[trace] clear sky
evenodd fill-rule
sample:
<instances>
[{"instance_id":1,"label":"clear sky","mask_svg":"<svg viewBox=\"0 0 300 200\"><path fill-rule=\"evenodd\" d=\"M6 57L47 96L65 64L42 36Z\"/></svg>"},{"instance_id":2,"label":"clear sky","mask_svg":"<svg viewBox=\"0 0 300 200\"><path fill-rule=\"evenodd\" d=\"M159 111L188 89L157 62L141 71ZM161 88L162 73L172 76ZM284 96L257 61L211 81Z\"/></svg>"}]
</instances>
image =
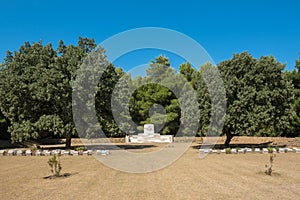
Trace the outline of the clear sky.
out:
<instances>
[{"instance_id":1,"label":"clear sky","mask_svg":"<svg viewBox=\"0 0 300 200\"><path fill-rule=\"evenodd\" d=\"M126 30L141 27L162 27L172 29L184 33L199 42L207 51L216 63L231 58L233 53L239 53L246 50L255 57L273 54L278 61L287 64L288 69L294 69L295 60L299 58L300 46L300 1L287 0L283 1L275 0L241 0L171 1L166 0L136 1L131 0L119 1L108 0L104 1L92 1L88 0L82 1L61 1L53 0L49 1L35 0L14 0L10 1L1 1L0 22L1 27L0 36L0 58L2 62L7 50L16 51L25 41L34 42L42 40L44 44L51 42L55 48L59 40L64 40L66 44L76 44L78 36L94 38L98 44L113 35Z\"/></svg>"}]
</instances>

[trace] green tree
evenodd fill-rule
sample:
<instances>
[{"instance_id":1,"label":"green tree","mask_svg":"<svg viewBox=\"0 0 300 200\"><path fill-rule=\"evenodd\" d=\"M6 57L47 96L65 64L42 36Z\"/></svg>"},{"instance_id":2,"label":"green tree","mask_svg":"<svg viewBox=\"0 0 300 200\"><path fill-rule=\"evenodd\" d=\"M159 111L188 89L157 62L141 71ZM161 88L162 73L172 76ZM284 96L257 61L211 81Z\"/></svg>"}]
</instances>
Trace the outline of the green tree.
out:
<instances>
[{"instance_id":1,"label":"green tree","mask_svg":"<svg viewBox=\"0 0 300 200\"><path fill-rule=\"evenodd\" d=\"M299 73L300 65L300 60L297 60L296 62L295 69L294 69L290 72L288 69L285 73L287 77L293 84L294 88L294 92L295 98L293 104L293 108L294 114L293 118L291 122L291 126L289 130L287 131L287 135L285 136L292 137L296 137L300 136L300 71Z\"/></svg>"},{"instance_id":2,"label":"green tree","mask_svg":"<svg viewBox=\"0 0 300 200\"><path fill-rule=\"evenodd\" d=\"M226 111L226 102L225 98L226 96L223 83L221 80L217 67L212 66L210 63L206 63L201 66L199 71L196 72L194 83L194 87L197 93L198 100L199 106L199 127L198 134L201 136L216 136L220 135L222 131L223 123Z\"/></svg>"},{"instance_id":3,"label":"green tree","mask_svg":"<svg viewBox=\"0 0 300 200\"><path fill-rule=\"evenodd\" d=\"M52 135L58 135L66 137L66 147L70 147L71 143L71 136L76 134L73 121L72 110L72 84L76 76L76 72L87 53L96 46L93 41L86 38L79 38L78 46L69 45L67 48L61 40L57 52L55 51L50 44L44 46L41 42L31 44L27 42L17 51L13 54L9 53L5 60L5 65L1 71L0 88L0 108L11 123L9 130L13 142L21 142L33 138L39 138Z\"/></svg>"},{"instance_id":4,"label":"green tree","mask_svg":"<svg viewBox=\"0 0 300 200\"><path fill-rule=\"evenodd\" d=\"M195 69L193 68L189 62L185 62L187 63L184 63L179 66L180 74L193 86L194 86L195 78L196 78L196 74L197 74Z\"/></svg>"},{"instance_id":5,"label":"green tree","mask_svg":"<svg viewBox=\"0 0 300 200\"><path fill-rule=\"evenodd\" d=\"M293 88L291 83L282 72L285 66L275 60L273 56L264 57L264 56L259 59L254 59L249 53L245 52L240 54L235 54L232 59L219 63L218 67L224 82L226 91L227 110L223 132L227 137L225 144L228 147L233 136L241 135L270 136L278 136L283 135L285 130L289 127L290 118L292 117L292 113L291 104L293 100Z\"/></svg>"},{"instance_id":6,"label":"green tree","mask_svg":"<svg viewBox=\"0 0 300 200\"><path fill-rule=\"evenodd\" d=\"M142 125L149 123L154 123L157 131L161 129L161 134L176 134L179 127L180 121L180 110L179 101L174 92L178 91L179 85L178 87L179 76L170 66L170 62L168 58L160 55L150 62L149 67L146 71L148 76L144 77L137 77L132 81L135 88L137 88L134 92L130 100L130 113L134 121L142 131Z\"/></svg>"}]
</instances>

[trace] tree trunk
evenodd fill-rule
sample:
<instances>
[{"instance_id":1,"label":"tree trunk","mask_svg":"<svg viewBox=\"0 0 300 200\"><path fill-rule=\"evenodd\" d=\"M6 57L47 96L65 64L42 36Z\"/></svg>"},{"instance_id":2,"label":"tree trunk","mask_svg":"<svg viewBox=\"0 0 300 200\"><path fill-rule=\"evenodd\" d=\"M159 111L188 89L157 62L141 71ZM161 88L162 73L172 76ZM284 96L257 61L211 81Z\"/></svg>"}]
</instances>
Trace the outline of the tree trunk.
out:
<instances>
[{"instance_id":1,"label":"tree trunk","mask_svg":"<svg viewBox=\"0 0 300 200\"><path fill-rule=\"evenodd\" d=\"M231 140L234 136L231 131L230 128L225 128L226 139L224 144L227 149L230 145Z\"/></svg>"},{"instance_id":2,"label":"tree trunk","mask_svg":"<svg viewBox=\"0 0 300 200\"><path fill-rule=\"evenodd\" d=\"M231 139L234 137L229 133L227 134L226 135L226 140L224 144L227 149L230 145Z\"/></svg>"},{"instance_id":3,"label":"tree trunk","mask_svg":"<svg viewBox=\"0 0 300 200\"><path fill-rule=\"evenodd\" d=\"M71 147L71 139L73 139L69 136L67 136L66 139L66 147L65 145L66 149L70 149Z\"/></svg>"}]
</instances>

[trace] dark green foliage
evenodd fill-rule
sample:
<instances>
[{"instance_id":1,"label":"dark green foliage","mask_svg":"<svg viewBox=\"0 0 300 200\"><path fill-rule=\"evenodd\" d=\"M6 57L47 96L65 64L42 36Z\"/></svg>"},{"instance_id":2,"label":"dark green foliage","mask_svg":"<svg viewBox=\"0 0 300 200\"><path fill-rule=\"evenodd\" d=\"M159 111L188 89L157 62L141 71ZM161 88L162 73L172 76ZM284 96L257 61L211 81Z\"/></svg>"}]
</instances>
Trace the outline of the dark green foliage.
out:
<instances>
[{"instance_id":1,"label":"dark green foliage","mask_svg":"<svg viewBox=\"0 0 300 200\"><path fill-rule=\"evenodd\" d=\"M171 134L175 135L177 133L180 123L180 108L178 99L176 95L178 95L178 90L180 82L180 76L170 67L170 63L167 57L162 56L158 56L155 60L151 61L149 68L147 70L147 76L143 78L137 77L132 81L133 87L136 88L130 100L130 113L133 120L140 127L139 131L143 130L142 125L149 123L155 124L156 129L157 133L158 131L162 134Z\"/></svg>"},{"instance_id":2,"label":"dark green foliage","mask_svg":"<svg viewBox=\"0 0 300 200\"><path fill-rule=\"evenodd\" d=\"M219 136L222 131L223 122L226 111L226 96L223 83L220 79L220 76L217 68L212 66L210 63L205 63L196 74L194 82L194 87L197 92L198 101L199 105L199 112L200 120L198 132L199 136Z\"/></svg>"},{"instance_id":3,"label":"dark green foliage","mask_svg":"<svg viewBox=\"0 0 300 200\"><path fill-rule=\"evenodd\" d=\"M296 63L295 69L291 71L291 72L287 70L285 73L285 74L289 80L293 83L295 99L292 106L294 113L293 118L291 121L291 125L290 129L287 130L286 136L291 137L299 137L300 135L300 71L299 73L300 65L300 60L297 60Z\"/></svg>"},{"instance_id":4,"label":"dark green foliage","mask_svg":"<svg viewBox=\"0 0 300 200\"><path fill-rule=\"evenodd\" d=\"M224 132L227 137L226 145L228 146L232 136L239 135L272 136L278 136L283 135L288 128L292 113L291 104L293 101L293 88L291 82L287 80L287 79L282 72L285 66L275 60L274 56L262 57L258 59L253 58L246 52L239 54L235 54L232 59L220 63L218 66L225 85L227 101L227 111L225 121Z\"/></svg>"},{"instance_id":5,"label":"dark green foliage","mask_svg":"<svg viewBox=\"0 0 300 200\"><path fill-rule=\"evenodd\" d=\"M232 59L219 63L217 67L205 63L198 72L188 62L180 65L180 74L171 68L169 59L163 56L159 56L150 62L147 72L147 76L131 78L129 74L125 75L121 68L116 68L106 60L104 49L97 48L93 39L80 38L76 46L72 45L66 46L61 39L57 50L53 49L51 44L44 45L40 42L31 44L27 42L17 51L13 53L9 52L0 67L0 135L5 134L7 126L13 142L20 142L33 138L40 138L58 135L67 139L66 146L70 147L71 137L78 135L89 138L101 136L122 137L126 134L137 133L143 130L143 125L147 123L155 123L155 131L163 134L196 135L207 136L219 135L222 131L227 137L226 145L228 146L232 137L236 135L275 136L299 136L300 130L300 78L299 74L300 60L296 64L296 69L290 72L283 73L284 65L276 61L273 56L262 57L257 60L246 52L234 55ZM79 123L79 129L75 130L73 119L74 112L80 113L74 120ZM223 82L218 81L220 74ZM100 127L103 132L99 136Z\"/></svg>"},{"instance_id":6,"label":"dark green foliage","mask_svg":"<svg viewBox=\"0 0 300 200\"><path fill-rule=\"evenodd\" d=\"M9 132L11 133L11 138L13 142L21 142L33 138L37 138L54 135L66 136L67 141L66 146L70 147L71 136L77 134L74 128L72 112L72 83L76 76L76 71L79 67L85 55L95 47L94 41L84 38L79 38L78 46L71 45L67 47L60 40L59 49L60 55L53 49L51 43L45 46L40 42L31 44L27 42L14 54L9 53L5 59L4 66L1 71L0 76L0 105L1 109L10 122Z\"/></svg>"}]
</instances>

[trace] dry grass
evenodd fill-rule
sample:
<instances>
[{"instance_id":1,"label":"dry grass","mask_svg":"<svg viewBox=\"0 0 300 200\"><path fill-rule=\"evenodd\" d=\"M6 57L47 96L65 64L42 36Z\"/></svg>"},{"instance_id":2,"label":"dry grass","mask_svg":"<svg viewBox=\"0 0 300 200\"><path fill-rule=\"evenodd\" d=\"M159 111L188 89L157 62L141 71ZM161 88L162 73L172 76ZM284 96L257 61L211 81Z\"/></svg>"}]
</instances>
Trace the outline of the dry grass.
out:
<instances>
[{"instance_id":1,"label":"dry grass","mask_svg":"<svg viewBox=\"0 0 300 200\"><path fill-rule=\"evenodd\" d=\"M108 168L91 156L65 157L61 157L62 166L63 168L62 173L73 173L71 177L48 180L42 178L51 174L47 161L50 157L0 157L0 198L5 200L10 199L82 199L175 199L270 199L298 199L300 195L300 154L293 153L281 154L277 155L274 162L274 176L268 176L264 174L264 165L268 163L269 155L265 154L209 155L203 159L199 159L197 149L190 148L182 157L173 164L162 170L145 174L131 174L125 173Z\"/></svg>"}]
</instances>

